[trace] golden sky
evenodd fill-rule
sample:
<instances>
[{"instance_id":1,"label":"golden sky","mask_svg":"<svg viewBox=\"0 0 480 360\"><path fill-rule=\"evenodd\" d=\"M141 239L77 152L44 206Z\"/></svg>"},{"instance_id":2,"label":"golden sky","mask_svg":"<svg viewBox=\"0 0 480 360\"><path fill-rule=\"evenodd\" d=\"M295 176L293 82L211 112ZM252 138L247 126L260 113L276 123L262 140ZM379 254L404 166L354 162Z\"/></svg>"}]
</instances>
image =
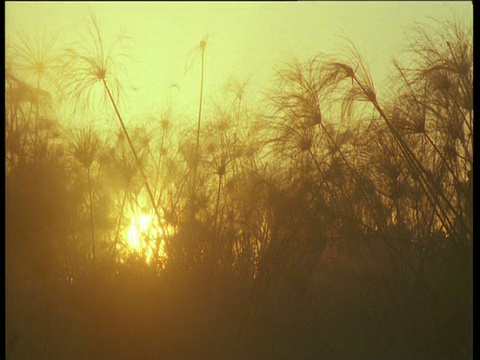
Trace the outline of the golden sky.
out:
<instances>
[{"instance_id":1,"label":"golden sky","mask_svg":"<svg viewBox=\"0 0 480 360\"><path fill-rule=\"evenodd\" d=\"M274 74L274 67L291 58L307 59L319 53L336 53L343 43L341 37L346 35L354 42L366 59L379 90L391 66L391 59L394 54L401 58L406 30L416 22L425 23L429 17L444 19L454 15L463 20L472 21L473 13L471 1L457 2L336 2L329 2L236 3L202 2L189 3L121 2L91 3L75 2L6 2L6 29L7 37L22 29L29 31L59 31L64 42L74 42L82 21L88 18L90 10L94 12L106 36L113 34L123 26L133 39L129 51L134 60L129 63L127 69L131 81L124 85L129 101L124 110L129 115L148 113L159 109L171 100L175 102L177 109L194 119L197 111L200 70L200 60L196 61L191 71L185 74L185 67L194 49L205 35L209 35L205 56L205 107L208 112L209 99L217 95L224 84L232 77L243 80L251 76L252 89L265 89ZM179 84L179 89L169 87L174 83Z\"/></svg>"}]
</instances>

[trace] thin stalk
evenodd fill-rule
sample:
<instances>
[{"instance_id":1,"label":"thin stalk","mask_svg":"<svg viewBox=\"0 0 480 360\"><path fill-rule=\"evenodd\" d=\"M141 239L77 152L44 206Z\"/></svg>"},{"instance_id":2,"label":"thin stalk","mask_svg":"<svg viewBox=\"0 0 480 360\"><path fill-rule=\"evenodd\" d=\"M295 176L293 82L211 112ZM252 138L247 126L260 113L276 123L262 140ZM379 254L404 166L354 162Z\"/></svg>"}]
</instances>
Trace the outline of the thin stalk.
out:
<instances>
[{"instance_id":1,"label":"thin stalk","mask_svg":"<svg viewBox=\"0 0 480 360\"><path fill-rule=\"evenodd\" d=\"M95 246L94 225L94 219L93 204L93 200L91 183L90 172L90 168L88 167L86 168L87 172L88 181L89 195L90 214L91 226L92 247L92 254L93 268L95 272L96 266L96 257Z\"/></svg>"},{"instance_id":2,"label":"thin stalk","mask_svg":"<svg viewBox=\"0 0 480 360\"><path fill-rule=\"evenodd\" d=\"M203 99L204 75L204 60L205 48L205 44L202 43L202 48L201 71L201 79L200 88L199 111L198 116L197 135L196 144L195 159L195 163L193 183L193 193L197 192L196 191L196 178L198 165L199 155L200 134L201 124L202 109Z\"/></svg>"},{"instance_id":3,"label":"thin stalk","mask_svg":"<svg viewBox=\"0 0 480 360\"><path fill-rule=\"evenodd\" d=\"M424 134L426 139L427 139L434 149L438 154L442 160L443 163L451 174L457 188L459 187L460 182L458 178L458 176L459 172L455 173L455 172L450 165L447 160L444 156L440 151L429 135L425 132ZM462 188L462 191L466 197L466 193L465 193Z\"/></svg>"},{"instance_id":4,"label":"thin stalk","mask_svg":"<svg viewBox=\"0 0 480 360\"><path fill-rule=\"evenodd\" d=\"M123 214L127 196L129 184L127 183L125 190L123 199L121 207L119 220L118 222L116 234L114 244L112 256L112 264L114 263L115 259L116 250L118 241L122 218L123 218Z\"/></svg>"},{"instance_id":5,"label":"thin stalk","mask_svg":"<svg viewBox=\"0 0 480 360\"><path fill-rule=\"evenodd\" d=\"M329 192L333 195L333 190L327 182L327 180L326 176L324 172L321 168L320 165L317 160L316 157L311 148L308 149L309 154L313 160L317 169L322 177L323 179L322 183L318 186L322 187L325 183L326 185L327 183Z\"/></svg>"},{"instance_id":6,"label":"thin stalk","mask_svg":"<svg viewBox=\"0 0 480 360\"><path fill-rule=\"evenodd\" d=\"M115 102L108 86L105 79L101 79L108 94L117 116L128 142L135 159L138 168L141 174L145 184L148 194L156 215L159 224L161 224L161 217L159 212L157 208L155 200L149 184L147 180L146 176L141 166L138 156L128 132Z\"/></svg>"},{"instance_id":7,"label":"thin stalk","mask_svg":"<svg viewBox=\"0 0 480 360\"><path fill-rule=\"evenodd\" d=\"M326 134L329 139L335 147L347 167L350 171L356 184L360 186L361 193L365 200L367 206L370 210L373 217L375 221L380 228L384 230L385 226L383 222L381 222L375 208L371 203L369 198L366 193L363 185L361 181L359 181L356 171L353 168L349 163L335 140L331 135L325 126L321 122L319 125Z\"/></svg>"},{"instance_id":8,"label":"thin stalk","mask_svg":"<svg viewBox=\"0 0 480 360\"><path fill-rule=\"evenodd\" d=\"M159 174L162 173L163 175L163 157L164 159L163 151L164 141L166 130L164 129L162 133L161 145L160 150L160 154L157 165L157 169L155 181L154 187L155 185L155 198L156 196L156 192L158 188L158 184ZM158 199L160 200L160 195Z\"/></svg>"},{"instance_id":9,"label":"thin stalk","mask_svg":"<svg viewBox=\"0 0 480 360\"><path fill-rule=\"evenodd\" d=\"M26 149L24 148L27 147L27 138L31 139L31 141L33 136L34 139L34 135L32 136L32 132L30 128L30 126L33 110L33 105L31 101L30 104L28 112L28 117L23 110L22 106L16 105L16 107L21 114L23 119L25 120L24 125L25 123L24 128L25 130L23 134L22 147L22 149ZM19 163L22 163L24 159L27 155L28 151L24 151L20 154ZM18 121L17 123L17 129L19 128Z\"/></svg>"},{"instance_id":10,"label":"thin stalk","mask_svg":"<svg viewBox=\"0 0 480 360\"><path fill-rule=\"evenodd\" d=\"M34 160L36 164L37 155L38 135L38 114L39 100L38 96L40 87L40 75L37 80L37 91L35 105L36 110L35 111L35 123L34 142Z\"/></svg>"},{"instance_id":11,"label":"thin stalk","mask_svg":"<svg viewBox=\"0 0 480 360\"><path fill-rule=\"evenodd\" d=\"M214 229L216 235L217 232L217 224L218 210L220 198L220 194L222 181L223 177L222 175L219 175L219 180L217 194L217 198L215 210L214 225Z\"/></svg>"}]
</instances>

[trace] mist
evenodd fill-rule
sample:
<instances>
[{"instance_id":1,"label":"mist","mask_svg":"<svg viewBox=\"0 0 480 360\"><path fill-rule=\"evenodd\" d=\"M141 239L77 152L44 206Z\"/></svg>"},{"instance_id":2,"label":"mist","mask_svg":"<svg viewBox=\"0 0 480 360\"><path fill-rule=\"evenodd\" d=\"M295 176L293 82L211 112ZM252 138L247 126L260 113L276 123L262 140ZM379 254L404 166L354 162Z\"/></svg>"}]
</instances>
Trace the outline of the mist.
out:
<instances>
[{"instance_id":1,"label":"mist","mask_svg":"<svg viewBox=\"0 0 480 360\"><path fill-rule=\"evenodd\" d=\"M472 6L468 3L369 3L351 4L307 2L303 3L139 3L7 3L5 61L5 179L6 359L15 359L439 359L470 359L473 355L473 59Z\"/></svg>"}]
</instances>

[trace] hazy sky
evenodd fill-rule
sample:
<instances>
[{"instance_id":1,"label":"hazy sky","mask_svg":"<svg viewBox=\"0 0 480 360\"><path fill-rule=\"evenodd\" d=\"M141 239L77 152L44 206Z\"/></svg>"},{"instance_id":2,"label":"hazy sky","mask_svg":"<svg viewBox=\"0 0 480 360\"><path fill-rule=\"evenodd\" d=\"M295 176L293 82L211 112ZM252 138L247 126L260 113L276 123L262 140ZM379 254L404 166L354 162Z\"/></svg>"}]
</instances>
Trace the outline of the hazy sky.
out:
<instances>
[{"instance_id":1,"label":"hazy sky","mask_svg":"<svg viewBox=\"0 0 480 360\"><path fill-rule=\"evenodd\" d=\"M187 3L121 2L117 3L41 2L6 3L6 26L7 36L11 36L20 29L31 31L60 31L68 43L76 41L74 35L80 29L80 25L89 15L89 11L93 11L106 35L113 34L124 25L128 33L134 40L131 44L131 54L136 60L127 66L131 84L124 84L127 92L128 106L123 111L130 116L159 109L173 99L178 109L194 119L197 110L200 72L199 52L191 72L185 74L185 66L194 48L209 33L205 56L205 105L208 111L209 101L233 75L242 81L251 75L252 89L264 88L272 78L274 67L291 58L307 59L319 53L330 53L338 51L342 44L342 36L347 36L355 43L369 64L374 81L381 92L381 84L390 68L392 55L401 56L405 38L405 31L416 22L425 23L431 17L438 19L450 18L454 15L463 20L472 21L473 13L471 2L346 2L336 1L332 2L233 3L203 2ZM180 90L169 86L174 83L179 84Z\"/></svg>"}]
</instances>

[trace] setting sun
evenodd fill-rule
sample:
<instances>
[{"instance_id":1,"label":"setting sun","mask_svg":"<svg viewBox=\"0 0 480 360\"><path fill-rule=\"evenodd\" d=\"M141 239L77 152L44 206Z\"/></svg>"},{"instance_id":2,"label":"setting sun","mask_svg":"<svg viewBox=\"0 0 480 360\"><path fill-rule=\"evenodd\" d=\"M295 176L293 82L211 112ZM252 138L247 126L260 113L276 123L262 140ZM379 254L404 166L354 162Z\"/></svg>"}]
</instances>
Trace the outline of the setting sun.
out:
<instances>
[{"instance_id":1,"label":"setting sun","mask_svg":"<svg viewBox=\"0 0 480 360\"><path fill-rule=\"evenodd\" d=\"M129 252L135 252L139 255L145 258L145 262L149 263L154 255L157 238L161 242L159 248L159 258L164 256L163 248L164 240L160 238L162 237L162 231L153 225L154 216L150 214L139 214L131 218L130 226L126 229L127 237L127 247Z\"/></svg>"}]
</instances>

